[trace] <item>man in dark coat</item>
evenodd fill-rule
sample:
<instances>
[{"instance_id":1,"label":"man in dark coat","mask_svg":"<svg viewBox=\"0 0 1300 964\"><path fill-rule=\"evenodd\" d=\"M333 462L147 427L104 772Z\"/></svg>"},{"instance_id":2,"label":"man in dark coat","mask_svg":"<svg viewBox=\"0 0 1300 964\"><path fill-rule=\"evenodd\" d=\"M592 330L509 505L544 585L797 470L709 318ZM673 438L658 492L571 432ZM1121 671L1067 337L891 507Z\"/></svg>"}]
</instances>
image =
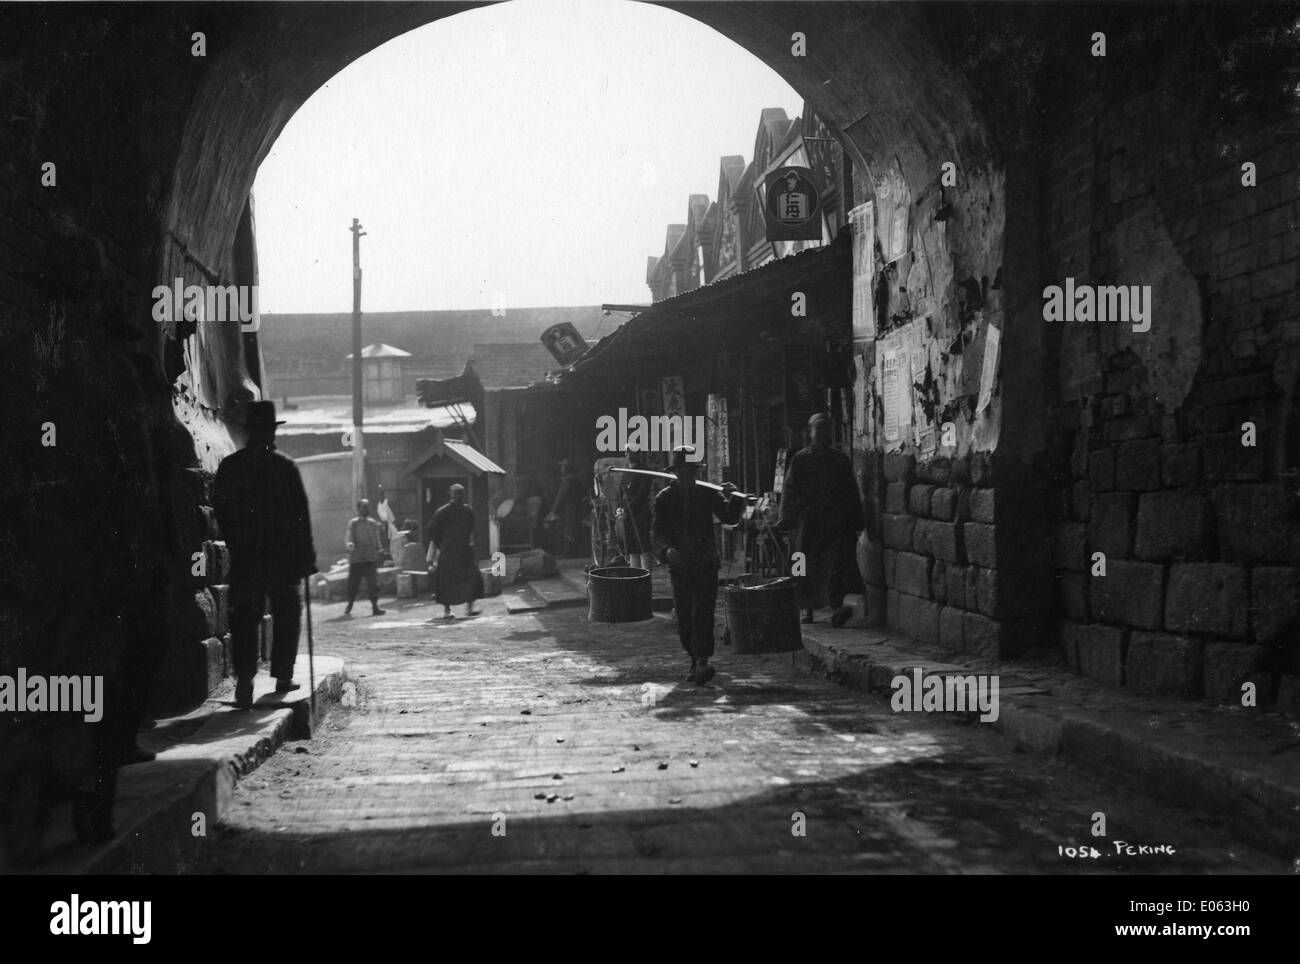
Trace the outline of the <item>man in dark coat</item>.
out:
<instances>
[{"instance_id":1,"label":"man in dark coat","mask_svg":"<svg viewBox=\"0 0 1300 964\"><path fill-rule=\"evenodd\" d=\"M286 693L300 688L292 678L297 655L300 620L299 582L316 569L308 503L299 472L291 460L275 451L276 412L273 401L248 403L246 447L222 460L216 475L214 507L219 525L230 551L231 633L236 686L235 705L250 708L257 665L258 628L269 596L273 622L271 673L277 679L276 693Z\"/></svg>"},{"instance_id":2,"label":"man in dark coat","mask_svg":"<svg viewBox=\"0 0 1300 964\"><path fill-rule=\"evenodd\" d=\"M809 424L811 444L791 457L784 484L778 529L793 533L789 549L803 554L804 575L798 577L805 623L813 623L813 610L829 605L833 608L832 625L842 627L852 615L852 608L843 604L856 564L855 549L857 535L865 526L861 500L849 457L830 445L831 423L828 416L819 413L811 418Z\"/></svg>"},{"instance_id":3,"label":"man in dark coat","mask_svg":"<svg viewBox=\"0 0 1300 964\"><path fill-rule=\"evenodd\" d=\"M444 618L452 618L451 605L466 603L466 617L475 616L474 601L483 595L482 575L478 567L473 544L475 513L465 504L466 490L464 486L457 483L449 486L449 502L437 509L430 526L431 544L436 553L435 597L444 607Z\"/></svg>"},{"instance_id":4,"label":"man in dark coat","mask_svg":"<svg viewBox=\"0 0 1300 964\"><path fill-rule=\"evenodd\" d=\"M680 642L692 661L688 678L703 686L716 674L708 661L713 654L714 618L717 593L717 575L720 565L713 529L714 520L727 524L737 524L743 511L743 501L732 499L735 488L731 483L724 484L722 493L696 485L697 463L687 459L696 452L693 446L680 446L673 450L671 468L677 479L659 492L654 501L651 534L655 555L669 567Z\"/></svg>"}]
</instances>

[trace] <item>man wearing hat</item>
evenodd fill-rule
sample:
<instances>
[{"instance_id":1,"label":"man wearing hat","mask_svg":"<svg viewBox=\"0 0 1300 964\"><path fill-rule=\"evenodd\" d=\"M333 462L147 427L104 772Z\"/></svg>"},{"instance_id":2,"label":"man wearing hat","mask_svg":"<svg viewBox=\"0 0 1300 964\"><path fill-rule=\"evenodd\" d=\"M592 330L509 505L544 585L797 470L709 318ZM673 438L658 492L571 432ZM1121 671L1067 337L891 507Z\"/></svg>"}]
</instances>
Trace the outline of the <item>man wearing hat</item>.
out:
<instances>
[{"instance_id":1,"label":"man wearing hat","mask_svg":"<svg viewBox=\"0 0 1300 964\"><path fill-rule=\"evenodd\" d=\"M815 414L809 421L810 445L794 454L789 463L783 489L779 529L793 533L789 550L804 553L805 574L799 577L801 604L805 611L804 623L812 623L814 609L830 606L832 626L842 627L852 615L852 609L843 603L856 568L855 547L857 535L865 526L861 498L848 456L831 446L831 420L826 414Z\"/></svg>"},{"instance_id":2,"label":"man wearing hat","mask_svg":"<svg viewBox=\"0 0 1300 964\"><path fill-rule=\"evenodd\" d=\"M651 537L655 555L669 567L680 642L692 661L688 678L703 686L716 674L708 661L713 653L714 620L717 591L717 575L720 565L713 529L714 520L726 524L737 524L743 511L743 501L734 499L735 486L726 482L721 493L696 485L697 464L694 446L685 445L674 448L670 467L676 479L658 493L654 501Z\"/></svg>"},{"instance_id":3,"label":"man wearing hat","mask_svg":"<svg viewBox=\"0 0 1300 964\"><path fill-rule=\"evenodd\" d=\"M236 685L235 704L241 708L251 708L257 663L258 627L269 597L273 623L271 674L277 679L276 693L288 693L300 687L292 678L297 655L300 620L299 581L317 571L307 497L297 468L293 461L275 451L276 412L273 401L249 402L245 421L246 447L226 457L217 469L213 509L230 553L231 634Z\"/></svg>"}]
</instances>

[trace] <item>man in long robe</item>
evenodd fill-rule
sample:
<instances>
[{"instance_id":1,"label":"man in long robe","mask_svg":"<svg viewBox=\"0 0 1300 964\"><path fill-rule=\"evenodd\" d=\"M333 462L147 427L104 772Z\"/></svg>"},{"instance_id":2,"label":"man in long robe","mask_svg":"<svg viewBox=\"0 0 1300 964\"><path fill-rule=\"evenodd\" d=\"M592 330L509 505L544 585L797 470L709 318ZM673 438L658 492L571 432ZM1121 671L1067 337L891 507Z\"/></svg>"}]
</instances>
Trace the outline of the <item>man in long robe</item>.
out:
<instances>
[{"instance_id":1,"label":"man in long robe","mask_svg":"<svg viewBox=\"0 0 1300 964\"><path fill-rule=\"evenodd\" d=\"M829 605L832 609L832 626L842 627L852 615L851 607L844 605L844 597L851 584L856 565L855 547L857 535L865 526L860 494L849 457L830 445L831 423L828 415L818 414L809 419L810 445L796 453L790 460L784 484L778 529L791 533L790 552L802 552L805 573L798 578L805 623L812 623L814 610Z\"/></svg>"},{"instance_id":2,"label":"man in long robe","mask_svg":"<svg viewBox=\"0 0 1300 964\"><path fill-rule=\"evenodd\" d=\"M436 554L435 599L444 606L444 618L452 618L451 606L465 603L467 617L476 615L473 602L483 594L482 574L479 570L472 539L475 523L475 513L465 504L466 488L457 483L449 487L449 501L437 510L430 525L431 542Z\"/></svg>"}]
</instances>

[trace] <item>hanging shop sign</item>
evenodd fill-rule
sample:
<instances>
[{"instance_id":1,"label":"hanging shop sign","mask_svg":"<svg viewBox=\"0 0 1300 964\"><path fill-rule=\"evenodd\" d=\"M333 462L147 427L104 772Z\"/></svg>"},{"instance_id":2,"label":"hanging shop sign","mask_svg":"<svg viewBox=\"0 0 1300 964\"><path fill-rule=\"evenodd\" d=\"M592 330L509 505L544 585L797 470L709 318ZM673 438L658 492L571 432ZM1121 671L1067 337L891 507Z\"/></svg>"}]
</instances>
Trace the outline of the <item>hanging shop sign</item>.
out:
<instances>
[{"instance_id":1,"label":"hanging shop sign","mask_svg":"<svg viewBox=\"0 0 1300 964\"><path fill-rule=\"evenodd\" d=\"M559 363L566 366L574 362L587 351L588 345L575 326L567 322L561 322L546 329L539 338Z\"/></svg>"},{"instance_id":2,"label":"hanging shop sign","mask_svg":"<svg viewBox=\"0 0 1300 964\"><path fill-rule=\"evenodd\" d=\"M764 180L764 211L766 223L766 236L768 241L821 240L823 236L822 225L822 207L820 193L807 167L784 166L771 172Z\"/></svg>"}]
</instances>

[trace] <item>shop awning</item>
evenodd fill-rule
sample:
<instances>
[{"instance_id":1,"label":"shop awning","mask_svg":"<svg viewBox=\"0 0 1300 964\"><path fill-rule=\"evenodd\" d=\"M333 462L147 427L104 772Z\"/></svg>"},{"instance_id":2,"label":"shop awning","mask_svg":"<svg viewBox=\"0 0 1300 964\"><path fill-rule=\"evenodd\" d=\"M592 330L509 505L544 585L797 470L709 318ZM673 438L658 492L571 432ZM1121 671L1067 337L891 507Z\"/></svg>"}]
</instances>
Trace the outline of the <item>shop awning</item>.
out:
<instances>
[{"instance_id":1,"label":"shop awning","mask_svg":"<svg viewBox=\"0 0 1300 964\"><path fill-rule=\"evenodd\" d=\"M652 305L595 344L557 379L563 385L582 381L591 376L606 378L621 372L630 374L681 356L682 352L709 353L735 347L750 337L782 337L795 331L814 332L837 341L851 338L852 277L850 232L843 230L833 243L774 261ZM802 292L806 298L806 317L791 316L792 294Z\"/></svg>"}]
</instances>

